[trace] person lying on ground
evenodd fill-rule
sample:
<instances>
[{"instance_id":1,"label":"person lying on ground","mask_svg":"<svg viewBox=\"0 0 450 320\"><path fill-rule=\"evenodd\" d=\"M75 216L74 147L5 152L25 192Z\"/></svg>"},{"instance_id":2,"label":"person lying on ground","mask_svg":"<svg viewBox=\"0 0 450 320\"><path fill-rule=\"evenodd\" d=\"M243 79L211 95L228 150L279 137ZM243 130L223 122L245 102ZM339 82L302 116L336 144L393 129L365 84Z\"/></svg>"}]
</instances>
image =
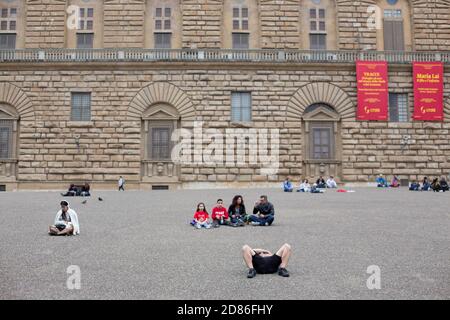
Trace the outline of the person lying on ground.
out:
<instances>
[{"instance_id":1,"label":"person lying on ground","mask_svg":"<svg viewBox=\"0 0 450 320\"><path fill-rule=\"evenodd\" d=\"M243 246L242 251L244 261L249 270L248 271L247 278L254 278L258 272L258 274L272 274L278 272L278 275L285 277L289 277L289 272L286 270L291 253L291 246L286 243L274 254L267 250L263 249L252 249L250 246L246 245Z\"/></svg>"}]
</instances>

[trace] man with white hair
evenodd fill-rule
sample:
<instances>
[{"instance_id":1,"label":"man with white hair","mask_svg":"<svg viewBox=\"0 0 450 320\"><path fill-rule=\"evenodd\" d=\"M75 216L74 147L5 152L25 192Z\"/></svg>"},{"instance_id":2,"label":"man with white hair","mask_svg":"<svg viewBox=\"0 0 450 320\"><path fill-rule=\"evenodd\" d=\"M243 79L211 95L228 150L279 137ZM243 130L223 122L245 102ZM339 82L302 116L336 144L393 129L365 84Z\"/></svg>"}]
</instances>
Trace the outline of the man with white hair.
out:
<instances>
[{"instance_id":1,"label":"man with white hair","mask_svg":"<svg viewBox=\"0 0 450 320\"><path fill-rule=\"evenodd\" d=\"M60 201L61 209L57 213L55 218L54 225L49 226L49 235L61 236L66 235L78 235L80 232L80 228L77 214L74 209L69 208L69 204L66 200Z\"/></svg>"}]
</instances>

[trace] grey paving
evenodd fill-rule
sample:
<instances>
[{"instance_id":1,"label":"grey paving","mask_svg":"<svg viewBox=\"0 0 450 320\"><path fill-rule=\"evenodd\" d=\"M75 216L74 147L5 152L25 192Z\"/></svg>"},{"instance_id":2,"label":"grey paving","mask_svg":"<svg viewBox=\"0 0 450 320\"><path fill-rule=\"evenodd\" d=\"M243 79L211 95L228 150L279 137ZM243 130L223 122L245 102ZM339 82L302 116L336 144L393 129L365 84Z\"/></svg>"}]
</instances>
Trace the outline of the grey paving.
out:
<instances>
[{"instance_id":1,"label":"grey paving","mask_svg":"<svg viewBox=\"0 0 450 320\"><path fill-rule=\"evenodd\" d=\"M26 192L0 193L0 299L9 299L273 299L450 299L450 194L416 193L405 190L384 190L361 188L356 193L286 194L278 190L210 190L95 192L86 205L81 204L82 198L71 199L72 207L77 210L81 224L81 235L76 237L48 237L45 231L56 213L61 196L54 192ZM220 228L216 230L195 230L187 224L198 201L205 201L209 209L219 196L229 202L236 192L243 195L249 208L259 194L267 193L276 210L276 219L273 227ZM275 275L259 275L254 279L246 279L246 270L241 259L240 250L243 244L275 250L285 242L291 243L294 251L289 268L292 277L286 279ZM366 286L367 275L366 270L369 265L378 265L381 269L381 290L369 290ZM81 290L70 290L66 288L67 268L71 265L78 265L81 270ZM97 201L98 196L105 198L104 202Z\"/></svg>"}]
</instances>

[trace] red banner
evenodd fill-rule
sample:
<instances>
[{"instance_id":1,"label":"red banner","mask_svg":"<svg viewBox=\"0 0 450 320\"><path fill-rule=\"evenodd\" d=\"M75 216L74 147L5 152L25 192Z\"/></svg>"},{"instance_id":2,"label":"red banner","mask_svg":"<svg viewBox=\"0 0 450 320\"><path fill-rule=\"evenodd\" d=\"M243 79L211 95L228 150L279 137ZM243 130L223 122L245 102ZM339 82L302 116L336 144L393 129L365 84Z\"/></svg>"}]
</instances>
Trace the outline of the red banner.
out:
<instances>
[{"instance_id":1,"label":"red banner","mask_svg":"<svg viewBox=\"0 0 450 320\"><path fill-rule=\"evenodd\" d=\"M414 95L414 112L413 119L421 121L443 121L443 63L439 62L414 62L413 67Z\"/></svg>"},{"instance_id":2,"label":"red banner","mask_svg":"<svg viewBox=\"0 0 450 320\"><path fill-rule=\"evenodd\" d=\"M367 120L388 121L388 73L387 62L381 61L357 61L356 65L357 77L358 100L357 117L358 120Z\"/></svg>"}]
</instances>

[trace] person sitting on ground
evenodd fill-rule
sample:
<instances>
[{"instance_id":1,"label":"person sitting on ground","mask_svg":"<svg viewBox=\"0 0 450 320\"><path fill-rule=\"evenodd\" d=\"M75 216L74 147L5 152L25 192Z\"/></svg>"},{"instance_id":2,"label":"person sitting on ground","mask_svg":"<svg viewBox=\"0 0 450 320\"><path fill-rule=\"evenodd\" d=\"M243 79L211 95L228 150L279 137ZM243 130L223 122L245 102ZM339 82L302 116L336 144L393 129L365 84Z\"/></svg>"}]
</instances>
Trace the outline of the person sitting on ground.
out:
<instances>
[{"instance_id":1,"label":"person sitting on ground","mask_svg":"<svg viewBox=\"0 0 450 320\"><path fill-rule=\"evenodd\" d=\"M204 228L208 229L212 226L209 222L209 215L206 209L206 207L204 203L198 203L196 211L194 215L194 226L198 229Z\"/></svg>"},{"instance_id":2,"label":"person sitting on ground","mask_svg":"<svg viewBox=\"0 0 450 320\"><path fill-rule=\"evenodd\" d=\"M80 228L77 214L74 209L69 208L69 203L64 200L60 202L61 209L57 213L54 221L54 225L49 226L49 235L55 235L59 236L68 235L78 235L80 232Z\"/></svg>"},{"instance_id":3,"label":"person sitting on ground","mask_svg":"<svg viewBox=\"0 0 450 320\"><path fill-rule=\"evenodd\" d=\"M253 210L253 214L249 218L253 225L266 226L271 226L274 220L274 206L267 200L267 196L263 195L262 195L258 201L256 202Z\"/></svg>"},{"instance_id":4,"label":"person sitting on ground","mask_svg":"<svg viewBox=\"0 0 450 320\"><path fill-rule=\"evenodd\" d=\"M227 210L223 205L223 200L218 198L216 206L212 209L212 219L213 221L212 226L217 228L221 225L228 225L230 224L229 219L229 215Z\"/></svg>"},{"instance_id":5,"label":"person sitting on ground","mask_svg":"<svg viewBox=\"0 0 450 320\"><path fill-rule=\"evenodd\" d=\"M431 184L431 189L435 192L440 192L442 190L440 184L438 180L438 178L437 178L433 179L433 180Z\"/></svg>"},{"instance_id":6,"label":"person sitting on ground","mask_svg":"<svg viewBox=\"0 0 450 320\"><path fill-rule=\"evenodd\" d=\"M291 253L291 246L288 244L284 244L274 255L270 251L263 249L252 249L249 245L244 245L242 249L243 258L246 265L249 269L248 271L247 278L254 278L257 273L262 274L272 274L278 272L278 275L285 277L289 277L289 273L286 269Z\"/></svg>"},{"instance_id":7,"label":"person sitting on ground","mask_svg":"<svg viewBox=\"0 0 450 320\"><path fill-rule=\"evenodd\" d=\"M382 188L388 187L387 181L385 179L382 174L378 174L380 175L376 178L377 187Z\"/></svg>"},{"instance_id":8,"label":"person sitting on ground","mask_svg":"<svg viewBox=\"0 0 450 320\"><path fill-rule=\"evenodd\" d=\"M82 188L81 191L81 196L84 196L89 197L90 195L90 187L89 183L85 183Z\"/></svg>"},{"instance_id":9,"label":"person sitting on ground","mask_svg":"<svg viewBox=\"0 0 450 320\"><path fill-rule=\"evenodd\" d=\"M328 188L337 188L337 184L336 181L335 181L333 176L330 176L327 181L326 183Z\"/></svg>"},{"instance_id":10,"label":"person sitting on ground","mask_svg":"<svg viewBox=\"0 0 450 320\"><path fill-rule=\"evenodd\" d=\"M229 206L228 213L230 217L230 222L233 227L242 226L244 226L246 221L248 221L248 217L246 213L246 210L242 196L238 195L237 195L233 197L232 204Z\"/></svg>"},{"instance_id":11,"label":"person sitting on ground","mask_svg":"<svg viewBox=\"0 0 450 320\"><path fill-rule=\"evenodd\" d=\"M428 179L428 177L424 177L423 181L422 182L422 191L430 191L431 189L431 185Z\"/></svg>"},{"instance_id":12,"label":"person sitting on ground","mask_svg":"<svg viewBox=\"0 0 450 320\"><path fill-rule=\"evenodd\" d=\"M322 188L318 188L317 184L314 184L311 188L310 193L323 193L326 191Z\"/></svg>"},{"instance_id":13,"label":"person sitting on ground","mask_svg":"<svg viewBox=\"0 0 450 320\"><path fill-rule=\"evenodd\" d=\"M298 190L296 191L299 192L310 192L311 190L311 185L309 183L308 179L305 179L300 185Z\"/></svg>"},{"instance_id":14,"label":"person sitting on ground","mask_svg":"<svg viewBox=\"0 0 450 320\"><path fill-rule=\"evenodd\" d=\"M326 183L323 177L321 175L318 180L317 178L316 185L316 187L320 189L325 189L326 187Z\"/></svg>"},{"instance_id":15,"label":"person sitting on ground","mask_svg":"<svg viewBox=\"0 0 450 320\"><path fill-rule=\"evenodd\" d=\"M449 191L449 186L445 177L446 176L442 176L440 181L439 183L442 191Z\"/></svg>"},{"instance_id":16,"label":"person sitting on ground","mask_svg":"<svg viewBox=\"0 0 450 320\"><path fill-rule=\"evenodd\" d=\"M284 193L285 192L291 192L293 191L293 187L292 182L291 182L289 177L287 177L283 184Z\"/></svg>"},{"instance_id":17,"label":"person sitting on ground","mask_svg":"<svg viewBox=\"0 0 450 320\"><path fill-rule=\"evenodd\" d=\"M390 187L395 188L396 188L400 187L400 183L398 178L395 174L392 181L392 182L390 186Z\"/></svg>"},{"instance_id":18,"label":"person sitting on ground","mask_svg":"<svg viewBox=\"0 0 450 320\"><path fill-rule=\"evenodd\" d=\"M409 189L411 191L420 191L420 185L417 181L413 181L410 186Z\"/></svg>"},{"instance_id":19,"label":"person sitting on ground","mask_svg":"<svg viewBox=\"0 0 450 320\"><path fill-rule=\"evenodd\" d=\"M62 193L60 194L64 197L71 196L76 196L77 192L77 189L74 184L71 184L69 187L68 191L64 194Z\"/></svg>"}]
</instances>

